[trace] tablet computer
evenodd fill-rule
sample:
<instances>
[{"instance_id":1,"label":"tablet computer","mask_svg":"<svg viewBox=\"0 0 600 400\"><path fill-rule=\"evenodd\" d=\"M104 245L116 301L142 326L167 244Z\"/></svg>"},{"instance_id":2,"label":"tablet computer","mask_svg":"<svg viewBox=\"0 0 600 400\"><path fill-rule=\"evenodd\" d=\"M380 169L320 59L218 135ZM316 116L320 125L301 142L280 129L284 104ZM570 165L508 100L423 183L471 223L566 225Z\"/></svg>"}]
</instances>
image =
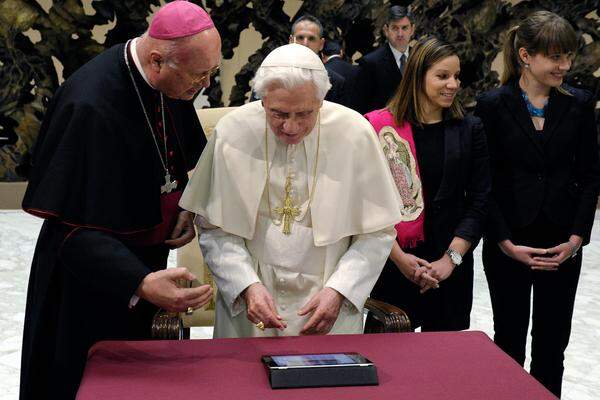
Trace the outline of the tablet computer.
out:
<instances>
[{"instance_id":1,"label":"tablet computer","mask_svg":"<svg viewBox=\"0 0 600 400\"><path fill-rule=\"evenodd\" d=\"M330 353L308 354L280 355L275 355L263 356L262 360L268 368L278 369L297 368L321 368L332 367L373 366L372 362L362 355L358 353L353 352L351 353Z\"/></svg>"},{"instance_id":2,"label":"tablet computer","mask_svg":"<svg viewBox=\"0 0 600 400\"><path fill-rule=\"evenodd\" d=\"M262 357L262 361L267 368L270 385L273 389L288 388L344 386L378 385L378 379L375 365L367 358L356 352L338 353L298 354L267 355Z\"/></svg>"}]
</instances>

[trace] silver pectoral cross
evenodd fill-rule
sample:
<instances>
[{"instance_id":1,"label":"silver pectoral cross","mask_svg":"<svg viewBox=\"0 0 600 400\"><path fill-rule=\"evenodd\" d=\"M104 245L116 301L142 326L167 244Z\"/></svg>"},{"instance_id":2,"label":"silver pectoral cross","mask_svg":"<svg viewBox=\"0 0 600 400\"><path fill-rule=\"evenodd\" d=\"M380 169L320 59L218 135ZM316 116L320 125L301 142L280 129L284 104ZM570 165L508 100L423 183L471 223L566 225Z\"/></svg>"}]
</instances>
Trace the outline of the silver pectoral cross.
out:
<instances>
[{"instance_id":1,"label":"silver pectoral cross","mask_svg":"<svg viewBox=\"0 0 600 400\"><path fill-rule=\"evenodd\" d=\"M171 181L171 177L169 173L167 172L165 176L165 184L161 186L161 194L164 193L169 193L173 190L177 188L178 182L175 180Z\"/></svg>"}]
</instances>

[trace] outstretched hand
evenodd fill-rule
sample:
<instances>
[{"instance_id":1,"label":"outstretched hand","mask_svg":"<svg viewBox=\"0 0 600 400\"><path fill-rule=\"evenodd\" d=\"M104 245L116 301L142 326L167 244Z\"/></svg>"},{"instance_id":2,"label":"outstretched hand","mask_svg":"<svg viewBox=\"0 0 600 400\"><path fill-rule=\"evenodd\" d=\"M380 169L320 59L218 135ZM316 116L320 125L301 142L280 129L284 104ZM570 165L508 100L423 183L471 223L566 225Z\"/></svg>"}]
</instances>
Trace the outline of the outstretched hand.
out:
<instances>
[{"instance_id":1,"label":"outstretched hand","mask_svg":"<svg viewBox=\"0 0 600 400\"><path fill-rule=\"evenodd\" d=\"M135 294L139 297L167 311L180 312L186 311L190 307L194 309L200 308L210 301L212 294L212 289L210 285L204 285L192 288L183 288L179 287L178 282L182 280L191 281L197 278L185 268L179 267L177 268L171 268L150 273L146 276L138 287Z\"/></svg>"}]
</instances>

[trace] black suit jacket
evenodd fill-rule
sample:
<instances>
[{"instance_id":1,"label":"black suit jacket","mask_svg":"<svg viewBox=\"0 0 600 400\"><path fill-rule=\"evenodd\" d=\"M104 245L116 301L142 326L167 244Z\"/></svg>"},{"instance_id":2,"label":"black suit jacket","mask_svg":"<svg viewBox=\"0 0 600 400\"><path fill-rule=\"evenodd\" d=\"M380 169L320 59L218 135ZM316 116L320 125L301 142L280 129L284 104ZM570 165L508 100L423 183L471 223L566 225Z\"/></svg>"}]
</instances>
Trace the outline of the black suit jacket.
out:
<instances>
[{"instance_id":1,"label":"black suit jacket","mask_svg":"<svg viewBox=\"0 0 600 400\"><path fill-rule=\"evenodd\" d=\"M352 104L354 109L363 114L373 110L384 108L395 92L401 80L402 75L388 43L387 42L379 48L361 58L358 62L359 66L356 78L354 93Z\"/></svg>"},{"instance_id":2,"label":"black suit jacket","mask_svg":"<svg viewBox=\"0 0 600 400\"><path fill-rule=\"evenodd\" d=\"M425 217L430 225L433 236L426 238L441 255L447 249L454 236L460 237L472 243L474 248L481 237L485 224L487 212L487 204L491 186L489 168L489 159L485 136L480 119L467 115L463 120L448 119L445 124L444 147L444 168L439 189L432 200L425 199L426 203L433 202L427 209Z\"/></svg>"},{"instance_id":3,"label":"black suit jacket","mask_svg":"<svg viewBox=\"0 0 600 400\"><path fill-rule=\"evenodd\" d=\"M498 241L511 238L511 230L529 226L541 212L554 223L573 234L582 236L585 243L589 242L596 206L600 181L600 170L598 158L597 132L594 115L595 100L589 92L565 86L571 96L553 89L550 94L543 133L536 132L521 95L519 85L515 82L485 93L478 98L476 113L483 121L489 144L492 176L492 194L487 233L493 240Z\"/></svg>"},{"instance_id":4,"label":"black suit jacket","mask_svg":"<svg viewBox=\"0 0 600 400\"><path fill-rule=\"evenodd\" d=\"M342 76L343 76L346 81L353 79L356 72L356 68L351 64L340 57L335 57L329 59L325 64L325 66L328 70L332 70Z\"/></svg>"},{"instance_id":5,"label":"black suit jacket","mask_svg":"<svg viewBox=\"0 0 600 400\"><path fill-rule=\"evenodd\" d=\"M345 88L345 80L343 76L334 71L329 69L326 67L330 82L332 86L330 90L326 94L325 100L333 102L344 105L348 105Z\"/></svg>"}]
</instances>

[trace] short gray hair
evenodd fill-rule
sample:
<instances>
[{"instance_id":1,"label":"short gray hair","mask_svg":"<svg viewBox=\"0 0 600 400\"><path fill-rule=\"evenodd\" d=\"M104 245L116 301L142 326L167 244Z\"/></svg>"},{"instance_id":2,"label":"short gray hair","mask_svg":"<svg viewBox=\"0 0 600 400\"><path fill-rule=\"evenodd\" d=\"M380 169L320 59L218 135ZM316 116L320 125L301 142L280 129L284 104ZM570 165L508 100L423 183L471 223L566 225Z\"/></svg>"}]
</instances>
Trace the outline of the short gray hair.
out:
<instances>
[{"instance_id":1,"label":"short gray hair","mask_svg":"<svg viewBox=\"0 0 600 400\"><path fill-rule=\"evenodd\" d=\"M291 28L291 35L293 36L295 33L295 29L298 24L302 22L307 22L315 24L318 27L319 31L319 38L323 38L324 31L323 27L320 21L315 17L309 14L304 14L296 20L293 24Z\"/></svg>"},{"instance_id":2,"label":"short gray hair","mask_svg":"<svg viewBox=\"0 0 600 400\"><path fill-rule=\"evenodd\" d=\"M185 45L189 42L192 36L188 36L180 38L168 39L157 39L150 36L147 30L141 37L145 39L150 42L160 51L166 62L168 64L172 67L177 67L179 62L177 55L178 51Z\"/></svg>"},{"instance_id":3,"label":"short gray hair","mask_svg":"<svg viewBox=\"0 0 600 400\"><path fill-rule=\"evenodd\" d=\"M331 87L328 75L326 70L317 70L290 66L286 67L260 67L257 71L252 81L253 90L258 98L263 98L270 86L275 85L283 86L285 89L289 90L307 83L313 83L316 89L317 100L322 101Z\"/></svg>"}]
</instances>

